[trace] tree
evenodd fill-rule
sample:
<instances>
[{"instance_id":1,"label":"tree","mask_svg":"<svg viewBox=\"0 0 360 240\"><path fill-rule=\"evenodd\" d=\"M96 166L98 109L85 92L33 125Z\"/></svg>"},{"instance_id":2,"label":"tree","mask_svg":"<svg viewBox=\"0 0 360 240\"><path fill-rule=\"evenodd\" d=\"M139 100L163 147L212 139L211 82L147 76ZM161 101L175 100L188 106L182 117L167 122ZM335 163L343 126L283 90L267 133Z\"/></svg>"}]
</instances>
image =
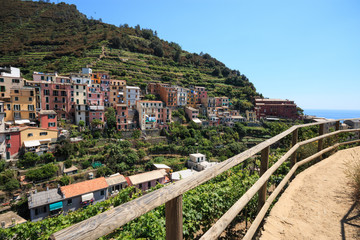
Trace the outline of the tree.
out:
<instances>
[{"instance_id":1,"label":"tree","mask_svg":"<svg viewBox=\"0 0 360 240\"><path fill-rule=\"evenodd\" d=\"M141 135L141 130L137 129L133 131L132 137L135 139L139 139Z\"/></svg>"},{"instance_id":2,"label":"tree","mask_svg":"<svg viewBox=\"0 0 360 240\"><path fill-rule=\"evenodd\" d=\"M117 36L113 37L110 41L110 47L117 49L119 49L121 46L121 41L119 37Z\"/></svg>"},{"instance_id":3,"label":"tree","mask_svg":"<svg viewBox=\"0 0 360 240\"><path fill-rule=\"evenodd\" d=\"M53 154L51 153L46 153L40 156L40 160L45 163L50 163L55 161L55 158Z\"/></svg>"},{"instance_id":4,"label":"tree","mask_svg":"<svg viewBox=\"0 0 360 240\"><path fill-rule=\"evenodd\" d=\"M69 185L70 184L72 179L71 178L71 177L66 175L62 177L61 177L59 181L61 186Z\"/></svg>"},{"instance_id":5,"label":"tree","mask_svg":"<svg viewBox=\"0 0 360 240\"><path fill-rule=\"evenodd\" d=\"M0 162L0 173L4 171L5 170L6 162L4 159L1 159Z\"/></svg>"},{"instance_id":6,"label":"tree","mask_svg":"<svg viewBox=\"0 0 360 240\"><path fill-rule=\"evenodd\" d=\"M69 159L64 162L65 168L70 168L72 165L72 161L73 160Z\"/></svg>"},{"instance_id":7,"label":"tree","mask_svg":"<svg viewBox=\"0 0 360 240\"><path fill-rule=\"evenodd\" d=\"M20 186L19 181L17 179L11 178L13 179L8 180L5 185L5 190L10 191L12 191L18 189Z\"/></svg>"},{"instance_id":8,"label":"tree","mask_svg":"<svg viewBox=\"0 0 360 240\"><path fill-rule=\"evenodd\" d=\"M147 94L145 95L143 100L156 100L156 96L152 94Z\"/></svg>"},{"instance_id":9,"label":"tree","mask_svg":"<svg viewBox=\"0 0 360 240\"><path fill-rule=\"evenodd\" d=\"M95 128L102 127L104 123L104 122L99 119L93 119L91 123L91 127L94 129Z\"/></svg>"},{"instance_id":10,"label":"tree","mask_svg":"<svg viewBox=\"0 0 360 240\"><path fill-rule=\"evenodd\" d=\"M18 164L20 167L24 167L26 168L35 166L36 164L40 159L40 158L36 153L30 152L28 152L24 154L24 155L20 160L19 158Z\"/></svg>"},{"instance_id":11,"label":"tree","mask_svg":"<svg viewBox=\"0 0 360 240\"><path fill-rule=\"evenodd\" d=\"M108 135L109 135L115 131L116 127L116 116L114 108L110 107L106 109L106 113L105 114L107 126L107 131Z\"/></svg>"},{"instance_id":12,"label":"tree","mask_svg":"<svg viewBox=\"0 0 360 240\"><path fill-rule=\"evenodd\" d=\"M234 127L234 129L238 134L240 138L244 138L242 137L246 136L247 132L246 129L243 124L242 124L238 122L237 122Z\"/></svg>"},{"instance_id":13,"label":"tree","mask_svg":"<svg viewBox=\"0 0 360 240\"><path fill-rule=\"evenodd\" d=\"M103 167L99 167L97 170L97 174L96 175L97 177L101 177L105 176L110 175L112 174L112 170L109 168L105 166L101 166Z\"/></svg>"},{"instance_id":14,"label":"tree","mask_svg":"<svg viewBox=\"0 0 360 240\"><path fill-rule=\"evenodd\" d=\"M78 124L80 126L78 127L82 127L81 128L85 126L85 121L81 120L80 120Z\"/></svg>"}]
</instances>

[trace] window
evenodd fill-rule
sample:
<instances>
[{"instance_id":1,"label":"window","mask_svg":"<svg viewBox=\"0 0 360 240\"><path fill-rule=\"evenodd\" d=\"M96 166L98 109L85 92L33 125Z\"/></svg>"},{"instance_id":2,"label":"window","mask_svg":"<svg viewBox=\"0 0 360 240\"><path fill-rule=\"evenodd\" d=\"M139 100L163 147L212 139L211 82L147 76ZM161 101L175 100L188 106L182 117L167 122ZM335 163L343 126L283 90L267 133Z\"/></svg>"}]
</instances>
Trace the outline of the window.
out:
<instances>
[{"instance_id":1,"label":"window","mask_svg":"<svg viewBox=\"0 0 360 240\"><path fill-rule=\"evenodd\" d=\"M55 122L50 122L49 124L48 122L48 127L55 127Z\"/></svg>"},{"instance_id":2,"label":"window","mask_svg":"<svg viewBox=\"0 0 360 240\"><path fill-rule=\"evenodd\" d=\"M68 199L67 201L67 205L72 205L72 199Z\"/></svg>"},{"instance_id":3,"label":"window","mask_svg":"<svg viewBox=\"0 0 360 240\"><path fill-rule=\"evenodd\" d=\"M15 101L18 101L20 99L17 97L15 97Z\"/></svg>"},{"instance_id":4,"label":"window","mask_svg":"<svg viewBox=\"0 0 360 240\"><path fill-rule=\"evenodd\" d=\"M18 79L12 79L12 83L19 83L21 81Z\"/></svg>"},{"instance_id":5,"label":"window","mask_svg":"<svg viewBox=\"0 0 360 240\"><path fill-rule=\"evenodd\" d=\"M11 110L11 104L7 104L7 110Z\"/></svg>"},{"instance_id":6,"label":"window","mask_svg":"<svg viewBox=\"0 0 360 240\"><path fill-rule=\"evenodd\" d=\"M0 92L5 92L6 91L6 87L4 86L0 86Z\"/></svg>"},{"instance_id":7,"label":"window","mask_svg":"<svg viewBox=\"0 0 360 240\"><path fill-rule=\"evenodd\" d=\"M46 110L50 110L49 104L46 104Z\"/></svg>"},{"instance_id":8,"label":"window","mask_svg":"<svg viewBox=\"0 0 360 240\"><path fill-rule=\"evenodd\" d=\"M41 76L41 80L44 80L44 76Z\"/></svg>"},{"instance_id":9,"label":"window","mask_svg":"<svg viewBox=\"0 0 360 240\"><path fill-rule=\"evenodd\" d=\"M104 190L101 190L100 194L101 196L105 195L105 194Z\"/></svg>"},{"instance_id":10,"label":"window","mask_svg":"<svg viewBox=\"0 0 360 240\"><path fill-rule=\"evenodd\" d=\"M53 96L58 96L58 91L56 90L53 91Z\"/></svg>"},{"instance_id":11,"label":"window","mask_svg":"<svg viewBox=\"0 0 360 240\"><path fill-rule=\"evenodd\" d=\"M48 119L55 119L55 115L54 114L50 114L49 116L48 114Z\"/></svg>"},{"instance_id":12,"label":"window","mask_svg":"<svg viewBox=\"0 0 360 240\"><path fill-rule=\"evenodd\" d=\"M6 146L7 148L11 148L11 144L7 144Z\"/></svg>"},{"instance_id":13,"label":"window","mask_svg":"<svg viewBox=\"0 0 360 240\"><path fill-rule=\"evenodd\" d=\"M4 78L0 78L0 82L4 82Z\"/></svg>"},{"instance_id":14,"label":"window","mask_svg":"<svg viewBox=\"0 0 360 240\"><path fill-rule=\"evenodd\" d=\"M152 188L151 187L151 182L149 180L148 185L148 189Z\"/></svg>"},{"instance_id":15,"label":"window","mask_svg":"<svg viewBox=\"0 0 360 240\"><path fill-rule=\"evenodd\" d=\"M35 119L35 113L29 113L29 118L31 119Z\"/></svg>"},{"instance_id":16,"label":"window","mask_svg":"<svg viewBox=\"0 0 360 240\"><path fill-rule=\"evenodd\" d=\"M46 104L47 103L49 103L49 97L45 97Z\"/></svg>"},{"instance_id":17,"label":"window","mask_svg":"<svg viewBox=\"0 0 360 240\"><path fill-rule=\"evenodd\" d=\"M28 105L28 110L30 111L34 111L34 105Z\"/></svg>"},{"instance_id":18,"label":"window","mask_svg":"<svg viewBox=\"0 0 360 240\"><path fill-rule=\"evenodd\" d=\"M14 90L14 93L19 93L19 90Z\"/></svg>"},{"instance_id":19,"label":"window","mask_svg":"<svg viewBox=\"0 0 360 240\"><path fill-rule=\"evenodd\" d=\"M40 136L44 136L48 134L47 132L40 132Z\"/></svg>"},{"instance_id":20,"label":"window","mask_svg":"<svg viewBox=\"0 0 360 240\"><path fill-rule=\"evenodd\" d=\"M33 100L32 97L29 97L29 101L31 102Z\"/></svg>"},{"instance_id":21,"label":"window","mask_svg":"<svg viewBox=\"0 0 360 240\"><path fill-rule=\"evenodd\" d=\"M18 104L14 104L13 107L14 107L14 111L20 111L20 105Z\"/></svg>"},{"instance_id":22,"label":"window","mask_svg":"<svg viewBox=\"0 0 360 240\"><path fill-rule=\"evenodd\" d=\"M33 133L27 133L29 134L26 136L31 137L33 136Z\"/></svg>"},{"instance_id":23,"label":"window","mask_svg":"<svg viewBox=\"0 0 360 240\"><path fill-rule=\"evenodd\" d=\"M139 188L141 189L142 188L142 184L139 184Z\"/></svg>"},{"instance_id":24,"label":"window","mask_svg":"<svg viewBox=\"0 0 360 240\"><path fill-rule=\"evenodd\" d=\"M50 91L48 89L44 89L44 95L50 95Z\"/></svg>"},{"instance_id":25,"label":"window","mask_svg":"<svg viewBox=\"0 0 360 240\"><path fill-rule=\"evenodd\" d=\"M6 140L10 140L11 139L11 135L7 134L9 135L6 135Z\"/></svg>"}]
</instances>

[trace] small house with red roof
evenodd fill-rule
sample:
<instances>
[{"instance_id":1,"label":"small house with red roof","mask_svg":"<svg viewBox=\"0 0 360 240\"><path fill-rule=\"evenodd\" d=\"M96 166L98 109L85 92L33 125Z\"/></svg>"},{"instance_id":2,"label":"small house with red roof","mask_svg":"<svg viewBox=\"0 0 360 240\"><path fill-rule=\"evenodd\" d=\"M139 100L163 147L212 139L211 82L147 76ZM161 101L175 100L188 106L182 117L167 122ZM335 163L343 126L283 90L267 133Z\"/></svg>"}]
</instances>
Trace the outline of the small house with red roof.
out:
<instances>
[{"instance_id":1,"label":"small house with red roof","mask_svg":"<svg viewBox=\"0 0 360 240\"><path fill-rule=\"evenodd\" d=\"M104 177L94 179L90 180L69 185L60 187L61 191L63 195L66 200L63 203L63 210L66 212L70 210L74 211L82 207L86 207L86 206L100 202L105 200L107 195L107 191L109 186Z\"/></svg>"}]
</instances>

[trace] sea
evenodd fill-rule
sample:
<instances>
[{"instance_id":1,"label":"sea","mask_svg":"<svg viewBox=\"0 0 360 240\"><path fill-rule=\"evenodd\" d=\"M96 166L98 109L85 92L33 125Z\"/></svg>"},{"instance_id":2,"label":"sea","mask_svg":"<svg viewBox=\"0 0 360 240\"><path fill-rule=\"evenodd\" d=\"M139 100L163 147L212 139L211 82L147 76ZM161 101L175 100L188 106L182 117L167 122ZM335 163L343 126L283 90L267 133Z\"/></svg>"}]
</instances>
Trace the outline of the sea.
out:
<instances>
[{"instance_id":1,"label":"sea","mask_svg":"<svg viewBox=\"0 0 360 240\"><path fill-rule=\"evenodd\" d=\"M334 110L316 109L304 109L304 114L318 117L323 117L327 119L343 119L356 118L360 118L360 110Z\"/></svg>"}]
</instances>

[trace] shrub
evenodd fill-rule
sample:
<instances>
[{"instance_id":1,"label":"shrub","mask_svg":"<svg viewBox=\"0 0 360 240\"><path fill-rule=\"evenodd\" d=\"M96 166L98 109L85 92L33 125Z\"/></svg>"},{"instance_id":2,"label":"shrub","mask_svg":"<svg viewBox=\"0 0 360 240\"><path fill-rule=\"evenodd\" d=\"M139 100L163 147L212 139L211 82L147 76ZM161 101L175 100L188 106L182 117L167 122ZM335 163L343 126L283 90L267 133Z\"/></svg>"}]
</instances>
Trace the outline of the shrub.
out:
<instances>
[{"instance_id":1,"label":"shrub","mask_svg":"<svg viewBox=\"0 0 360 240\"><path fill-rule=\"evenodd\" d=\"M53 177L57 170L57 166L51 163L47 164L42 167L37 169L29 170L26 174L26 178L28 178L30 180L37 181Z\"/></svg>"},{"instance_id":2,"label":"shrub","mask_svg":"<svg viewBox=\"0 0 360 240\"><path fill-rule=\"evenodd\" d=\"M70 168L72 165L72 161L73 160L69 159L64 162L65 168Z\"/></svg>"}]
</instances>

